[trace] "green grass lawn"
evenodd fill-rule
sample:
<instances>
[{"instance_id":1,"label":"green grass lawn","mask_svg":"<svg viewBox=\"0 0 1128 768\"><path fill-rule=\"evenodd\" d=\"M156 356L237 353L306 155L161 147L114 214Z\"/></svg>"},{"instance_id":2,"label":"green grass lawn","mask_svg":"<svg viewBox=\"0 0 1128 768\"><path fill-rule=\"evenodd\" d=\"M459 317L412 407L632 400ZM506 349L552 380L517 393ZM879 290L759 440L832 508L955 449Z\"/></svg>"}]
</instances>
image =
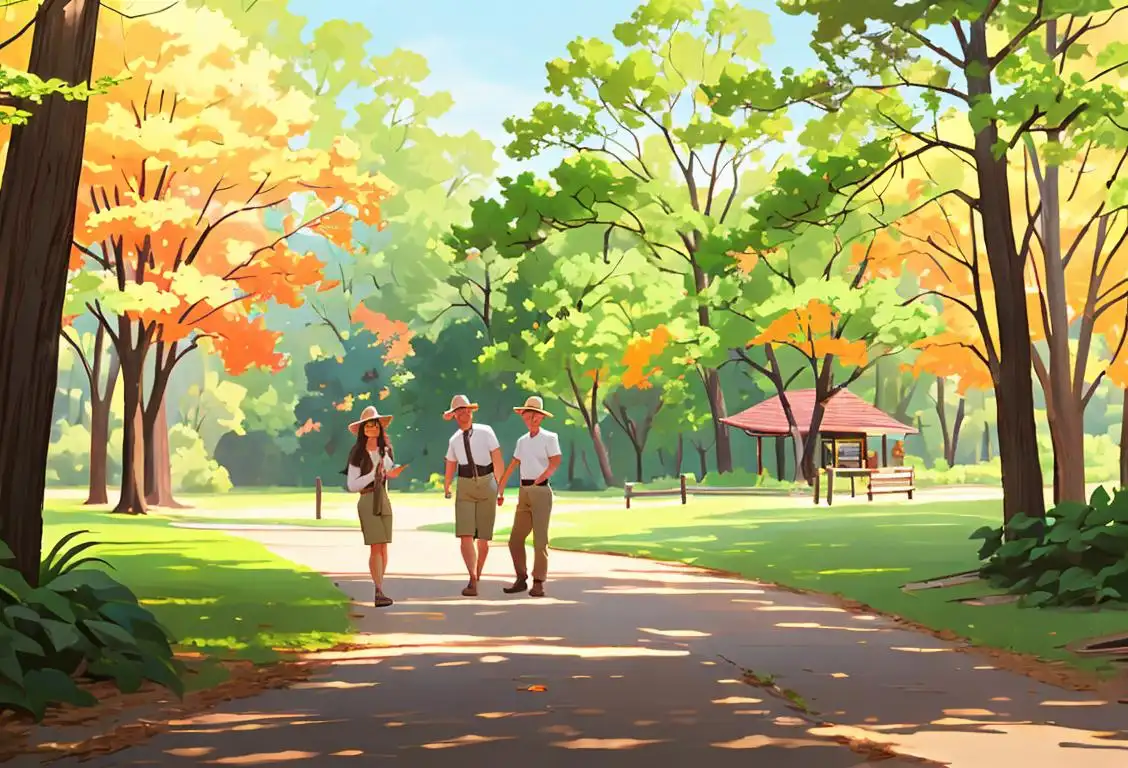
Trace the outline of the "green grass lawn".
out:
<instances>
[{"instance_id":1,"label":"green grass lawn","mask_svg":"<svg viewBox=\"0 0 1128 768\"><path fill-rule=\"evenodd\" d=\"M1127 631L1128 615L1124 610L1072 611L1057 609L1025 609L1012 605L976 607L950 602L955 599L997 592L984 585L904 593L903 584L976 568L978 543L966 538L976 527L1001 521L1001 501L874 504L864 506L771 508L772 501L722 498L694 499L686 506L630 510L566 513L553 518L553 548L611 552L724 570L787 586L840 595L939 630L948 629L978 644L1063 660L1082 668L1108 670L1105 662L1076 656L1060 647L1077 639ZM495 537L502 540L508 532L499 530Z\"/></svg>"},{"instance_id":2,"label":"green grass lawn","mask_svg":"<svg viewBox=\"0 0 1128 768\"><path fill-rule=\"evenodd\" d=\"M179 650L200 652L212 659L243 659L261 663L279 658L278 649L311 650L326 648L347 638L351 631L348 600L326 577L272 554L260 544L216 531L176 528L160 516L128 517L84 510L77 504L52 503L44 516L44 552L68 532L85 529L92 532L78 539L105 542L92 551L113 565L113 576L131 588L141 601L177 637ZM198 685L214 680L212 674L202 674L191 681Z\"/></svg>"}]
</instances>

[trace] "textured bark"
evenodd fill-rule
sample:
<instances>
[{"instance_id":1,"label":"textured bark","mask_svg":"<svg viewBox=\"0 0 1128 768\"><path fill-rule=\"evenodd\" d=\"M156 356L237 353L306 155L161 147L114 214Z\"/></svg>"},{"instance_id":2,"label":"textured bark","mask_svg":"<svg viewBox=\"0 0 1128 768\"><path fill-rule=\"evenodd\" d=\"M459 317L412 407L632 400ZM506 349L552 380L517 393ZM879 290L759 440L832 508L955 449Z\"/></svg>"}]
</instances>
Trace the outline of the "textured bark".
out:
<instances>
[{"instance_id":1,"label":"textured bark","mask_svg":"<svg viewBox=\"0 0 1128 768\"><path fill-rule=\"evenodd\" d=\"M31 584L37 584L42 542L42 514L47 458L58 369L59 339L87 119L87 103L49 94L41 104L26 104L33 115L27 125L12 127L0 189L0 436L0 537L14 553L16 567ZM73 84L90 81L100 2L96 0L48 0L40 8L33 32L27 71L44 80L57 79Z\"/></svg>"},{"instance_id":2,"label":"textured bark","mask_svg":"<svg viewBox=\"0 0 1128 768\"><path fill-rule=\"evenodd\" d=\"M1015 243L1006 160L995 155L999 139L997 123L989 122L976 132L974 146L984 244L995 295L995 313L998 332L998 368L995 376L998 434L1004 496L1003 522L1008 522L1018 513L1044 519L1045 511L1034 411L1031 350L1024 272L1025 263ZM967 92L971 100L991 98L991 64L987 44L987 21L981 17L969 24Z\"/></svg>"},{"instance_id":3,"label":"textured bark","mask_svg":"<svg viewBox=\"0 0 1128 768\"><path fill-rule=\"evenodd\" d=\"M107 481L109 429L112 400L119 376L120 366L116 357L112 352L105 387L96 391L92 387L91 396L90 461L88 497L85 504L90 505L100 505L108 503Z\"/></svg>"},{"instance_id":4,"label":"textured bark","mask_svg":"<svg viewBox=\"0 0 1128 768\"><path fill-rule=\"evenodd\" d=\"M174 499L172 487L170 448L168 434L169 429L166 408L166 398L162 397L152 422L144 424L143 442L145 447L145 479L146 501L148 505L172 508L180 508L184 506Z\"/></svg>"},{"instance_id":5,"label":"textured bark","mask_svg":"<svg viewBox=\"0 0 1128 768\"><path fill-rule=\"evenodd\" d=\"M1119 448L1120 470L1120 487L1123 489L1128 489L1128 388L1123 393L1123 401Z\"/></svg>"}]
</instances>

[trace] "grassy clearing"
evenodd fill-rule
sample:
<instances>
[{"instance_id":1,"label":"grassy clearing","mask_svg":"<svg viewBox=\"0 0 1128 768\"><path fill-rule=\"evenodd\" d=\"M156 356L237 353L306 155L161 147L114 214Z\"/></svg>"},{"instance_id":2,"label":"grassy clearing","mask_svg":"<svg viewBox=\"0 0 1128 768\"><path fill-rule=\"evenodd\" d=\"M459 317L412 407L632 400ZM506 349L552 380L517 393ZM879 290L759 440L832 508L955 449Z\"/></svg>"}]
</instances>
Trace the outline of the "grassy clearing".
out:
<instances>
[{"instance_id":1,"label":"grassy clearing","mask_svg":"<svg viewBox=\"0 0 1128 768\"><path fill-rule=\"evenodd\" d=\"M273 554L260 544L217 531L170 527L168 520L157 516L134 518L84 510L77 505L54 504L45 514L44 550L70 531L85 529L92 532L81 539L105 542L94 551L112 564L114 576L132 589L138 597L178 639L178 650L201 653L212 660L241 659L262 663L278 659L280 650L313 650L327 648L347 638L351 631L347 598L324 576ZM205 665L204 673L191 679L196 686L215 681L215 664Z\"/></svg>"},{"instance_id":2,"label":"grassy clearing","mask_svg":"<svg viewBox=\"0 0 1128 768\"><path fill-rule=\"evenodd\" d=\"M966 538L975 528L1001 520L1001 501L872 504L863 506L770 508L771 500L697 499L685 507L593 513L572 512L553 520L553 546L564 549L611 552L719 569L784 585L839 595L939 630L948 629L979 644L1060 660L1087 669L1108 669L1106 662L1076 656L1062 647L1078 639L1124 631L1128 621L1125 610L1078 611L1020 608L1014 605L968 606L951 601L994 592L986 584L906 593L900 588L904 584L976 568L976 545Z\"/></svg>"}]
</instances>

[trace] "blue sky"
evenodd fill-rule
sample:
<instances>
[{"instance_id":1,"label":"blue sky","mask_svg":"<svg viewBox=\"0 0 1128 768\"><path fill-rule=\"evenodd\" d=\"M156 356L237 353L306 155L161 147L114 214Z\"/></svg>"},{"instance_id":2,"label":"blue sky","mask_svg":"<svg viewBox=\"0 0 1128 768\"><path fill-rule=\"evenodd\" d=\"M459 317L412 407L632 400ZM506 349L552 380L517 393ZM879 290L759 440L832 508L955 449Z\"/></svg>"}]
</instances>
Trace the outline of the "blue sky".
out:
<instances>
[{"instance_id":1,"label":"blue sky","mask_svg":"<svg viewBox=\"0 0 1128 768\"><path fill-rule=\"evenodd\" d=\"M566 45L577 36L598 36L609 40L614 24L628 19L640 0L570 0L566 3L541 0L290 0L290 8L315 24L335 17L364 23L373 31L372 53L385 53L399 47L425 54L431 67L430 89L450 91L456 104L441 125L443 129L462 132L473 128L500 145L506 140L501 120L512 114L524 114L544 96L545 62L566 54ZM816 63L807 45L812 23L780 13L771 0L745 0L744 5L770 12L775 41L767 53L774 68L790 66L800 69Z\"/></svg>"}]
</instances>

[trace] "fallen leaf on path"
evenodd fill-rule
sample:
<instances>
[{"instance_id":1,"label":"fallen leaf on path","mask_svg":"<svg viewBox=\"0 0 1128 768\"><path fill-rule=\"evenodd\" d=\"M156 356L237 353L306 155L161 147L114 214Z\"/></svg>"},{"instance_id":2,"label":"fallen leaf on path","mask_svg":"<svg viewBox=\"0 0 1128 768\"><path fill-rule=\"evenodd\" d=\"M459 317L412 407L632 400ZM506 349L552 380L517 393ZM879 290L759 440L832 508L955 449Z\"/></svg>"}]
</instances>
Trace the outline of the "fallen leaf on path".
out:
<instances>
[{"instance_id":1,"label":"fallen leaf on path","mask_svg":"<svg viewBox=\"0 0 1128 768\"><path fill-rule=\"evenodd\" d=\"M531 692L543 692L547 691L547 687L543 685L535 684L529 686L525 688L517 689Z\"/></svg>"}]
</instances>

